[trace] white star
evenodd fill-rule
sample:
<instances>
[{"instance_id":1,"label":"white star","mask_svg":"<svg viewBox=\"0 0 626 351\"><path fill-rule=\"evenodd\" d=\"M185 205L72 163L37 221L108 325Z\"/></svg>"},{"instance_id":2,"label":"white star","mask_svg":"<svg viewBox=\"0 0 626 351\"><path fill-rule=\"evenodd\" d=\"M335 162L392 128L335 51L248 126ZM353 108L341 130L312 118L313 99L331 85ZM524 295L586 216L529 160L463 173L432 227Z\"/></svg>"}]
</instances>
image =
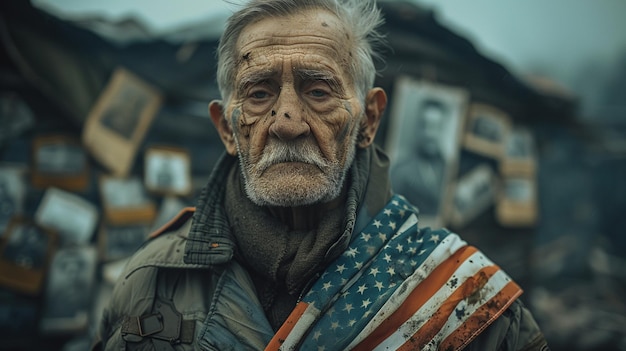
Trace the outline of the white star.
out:
<instances>
[{"instance_id":1,"label":"white star","mask_svg":"<svg viewBox=\"0 0 626 351\"><path fill-rule=\"evenodd\" d=\"M329 308L327 313L329 317L333 317L332 316L335 312L335 308L334 306L330 308Z\"/></svg>"},{"instance_id":2,"label":"white star","mask_svg":"<svg viewBox=\"0 0 626 351\"><path fill-rule=\"evenodd\" d=\"M396 224L395 222L391 222L388 224L391 229L394 230L396 229Z\"/></svg>"},{"instance_id":3,"label":"white star","mask_svg":"<svg viewBox=\"0 0 626 351\"><path fill-rule=\"evenodd\" d=\"M417 248L415 247L411 247L406 251L411 254L415 254L417 252Z\"/></svg>"},{"instance_id":4,"label":"white star","mask_svg":"<svg viewBox=\"0 0 626 351\"><path fill-rule=\"evenodd\" d=\"M398 210L398 212L402 219L405 215L406 211L404 210Z\"/></svg>"},{"instance_id":5,"label":"white star","mask_svg":"<svg viewBox=\"0 0 626 351\"><path fill-rule=\"evenodd\" d=\"M380 292L384 287L382 282L376 281L375 285L374 286L379 289Z\"/></svg>"},{"instance_id":6,"label":"white star","mask_svg":"<svg viewBox=\"0 0 626 351\"><path fill-rule=\"evenodd\" d=\"M354 248L350 247L344 254L349 257L353 257L354 258L359 252L357 248Z\"/></svg>"},{"instance_id":7,"label":"white star","mask_svg":"<svg viewBox=\"0 0 626 351\"><path fill-rule=\"evenodd\" d=\"M313 336L313 339L317 341L322 334L322 332L318 330L316 331L315 332Z\"/></svg>"},{"instance_id":8,"label":"white star","mask_svg":"<svg viewBox=\"0 0 626 351\"><path fill-rule=\"evenodd\" d=\"M379 220L375 220L373 224L375 226L378 228L379 228L383 225L382 224Z\"/></svg>"},{"instance_id":9,"label":"white star","mask_svg":"<svg viewBox=\"0 0 626 351\"><path fill-rule=\"evenodd\" d=\"M422 250L417 254L420 256L426 252L428 250L424 249Z\"/></svg>"},{"instance_id":10,"label":"white star","mask_svg":"<svg viewBox=\"0 0 626 351\"><path fill-rule=\"evenodd\" d=\"M345 264L341 264L343 265L337 265L337 266L336 272L340 272L338 273L343 274L343 271L346 269Z\"/></svg>"},{"instance_id":11,"label":"white star","mask_svg":"<svg viewBox=\"0 0 626 351\"><path fill-rule=\"evenodd\" d=\"M364 308L368 308L368 307L371 303L370 299L369 298L367 299L362 301L362 306L360 307Z\"/></svg>"},{"instance_id":12,"label":"white star","mask_svg":"<svg viewBox=\"0 0 626 351\"><path fill-rule=\"evenodd\" d=\"M327 291L333 286L331 282L327 282L323 284L323 288L322 289Z\"/></svg>"},{"instance_id":13,"label":"white star","mask_svg":"<svg viewBox=\"0 0 626 351\"><path fill-rule=\"evenodd\" d=\"M364 313L363 318L367 318L371 313L372 315L372 311L368 310Z\"/></svg>"},{"instance_id":14,"label":"white star","mask_svg":"<svg viewBox=\"0 0 626 351\"><path fill-rule=\"evenodd\" d=\"M339 322L337 321L335 321L331 323L331 329L334 330L338 328L339 326Z\"/></svg>"},{"instance_id":15,"label":"white star","mask_svg":"<svg viewBox=\"0 0 626 351\"><path fill-rule=\"evenodd\" d=\"M360 270L362 268L363 264L363 262L357 262L359 261L355 262L355 264L354 268L358 270Z\"/></svg>"},{"instance_id":16,"label":"white star","mask_svg":"<svg viewBox=\"0 0 626 351\"><path fill-rule=\"evenodd\" d=\"M343 310L347 312L349 314L352 309L353 309L355 308L351 305L353 304L346 303L344 308Z\"/></svg>"},{"instance_id":17,"label":"white star","mask_svg":"<svg viewBox=\"0 0 626 351\"><path fill-rule=\"evenodd\" d=\"M396 250L398 250L398 252L403 252L403 244L402 246L399 242L396 247Z\"/></svg>"},{"instance_id":18,"label":"white star","mask_svg":"<svg viewBox=\"0 0 626 351\"><path fill-rule=\"evenodd\" d=\"M361 285L358 288L358 293L360 293L362 295L367 288L365 284Z\"/></svg>"},{"instance_id":19,"label":"white star","mask_svg":"<svg viewBox=\"0 0 626 351\"><path fill-rule=\"evenodd\" d=\"M393 267L389 267L387 270L387 273L391 275L390 276L396 275L395 274L395 269Z\"/></svg>"},{"instance_id":20,"label":"white star","mask_svg":"<svg viewBox=\"0 0 626 351\"><path fill-rule=\"evenodd\" d=\"M325 346L318 346L318 351L325 351L326 350Z\"/></svg>"},{"instance_id":21,"label":"white star","mask_svg":"<svg viewBox=\"0 0 626 351\"><path fill-rule=\"evenodd\" d=\"M439 243L440 238L438 234L432 234L430 240L428 241L432 241L436 244L438 241Z\"/></svg>"},{"instance_id":22,"label":"white star","mask_svg":"<svg viewBox=\"0 0 626 351\"><path fill-rule=\"evenodd\" d=\"M355 319L351 319L348 323L349 328L350 327L354 326L354 323L355 325L357 321Z\"/></svg>"},{"instance_id":23,"label":"white star","mask_svg":"<svg viewBox=\"0 0 626 351\"><path fill-rule=\"evenodd\" d=\"M391 261L391 256L389 254L385 253L383 260L384 260L388 263L392 262Z\"/></svg>"},{"instance_id":24,"label":"white star","mask_svg":"<svg viewBox=\"0 0 626 351\"><path fill-rule=\"evenodd\" d=\"M386 216L391 216L392 212L390 209L385 209L384 212L384 214L388 215Z\"/></svg>"},{"instance_id":25,"label":"white star","mask_svg":"<svg viewBox=\"0 0 626 351\"><path fill-rule=\"evenodd\" d=\"M362 233L362 239L366 242L368 242L371 238L371 234L367 233Z\"/></svg>"},{"instance_id":26,"label":"white star","mask_svg":"<svg viewBox=\"0 0 626 351\"><path fill-rule=\"evenodd\" d=\"M415 266L417 265L417 261L413 260L411 260L410 263L410 265L414 267Z\"/></svg>"},{"instance_id":27,"label":"white star","mask_svg":"<svg viewBox=\"0 0 626 351\"><path fill-rule=\"evenodd\" d=\"M374 276L375 278L376 276L376 275L380 273L377 267L373 267L375 268L371 268L369 274Z\"/></svg>"},{"instance_id":28,"label":"white star","mask_svg":"<svg viewBox=\"0 0 626 351\"><path fill-rule=\"evenodd\" d=\"M423 243L423 237L422 237L415 242L417 243L420 244L418 243Z\"/></svg>"},{"instance_id":29,"label":"white star","mask_svg":"<svg viewBox=\"0 0 626 351\"><path fill-rule=\"evenodd\" d=\"M407 237L407 243L409 243L409 244L413 242L413 240L411 236Z\"/></svg>"},{"instance_id":30,"label":"white star","mask_svg":"<svg viewBox=\"0 0 626 351\"><path fill-rule=\"evenodd\" d=\"M387 235L381 232L379 232L378 235L381 240L381 241L385 242L387 239Z\"/></svg>"},{"instance_id":31,"label":"white star","mask_svg":"<svg viewBox=\"0 0 626 351\"><path fill-rule=\"evenodd\" d=\"M347 279L346 278L342 278L341 281L342 282L339 284L344 285L347 283Z\"/></svg>"},{"instance_id":32,"label":"white star","mask_svg":"<svg viewBox=\"0 0 626 351\"><path fill-rule=\"evenodd\" d=\"M393 200L392 203L393 205L398 206L399 206L399 202L397 200Z\"/></svg>"}]
</instances>

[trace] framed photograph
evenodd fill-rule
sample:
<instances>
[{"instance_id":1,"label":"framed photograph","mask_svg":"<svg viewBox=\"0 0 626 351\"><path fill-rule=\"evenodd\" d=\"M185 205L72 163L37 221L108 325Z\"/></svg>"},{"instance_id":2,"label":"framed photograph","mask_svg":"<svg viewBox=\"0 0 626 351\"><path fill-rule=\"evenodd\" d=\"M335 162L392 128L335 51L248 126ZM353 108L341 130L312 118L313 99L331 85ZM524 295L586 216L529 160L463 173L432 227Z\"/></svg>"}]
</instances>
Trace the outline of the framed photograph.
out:
<instances>
[{"instance_id":1,"label":"framed photograph","mask_svg":"<svg viewBox=\"0 0 626 351\"><path fill-rule=\"evenodd\" d=\"M509 227L530 227L535 225L538 219L537 190L536 179L522 176L508 176L503 178L502 182L502 186L499 193L496 208L496 215L497 219L501 225Z\"/></svg>"},{"instance_id":2,"label":"framed photograph","mask_svg":"<svg viewBox=\"0 0 626 351\"><path fill-rule=\"evenodd\" d=\"M464 147L468 150L489 158L500 160L503 156L505 152L505 145L511 126L510 117L503 111L495 107L489 105L478 103L474 103L470 105L463 142Z\"/></svg>"},{"instance_id":3,"label":"framed photograph","mask_svg":"<svg viewBox=\"0 0 626 351\"><path fill-rule=\"evenodd\" d=\"M75 194L56 188L49 188L45 193L35 213L35 222L41 226L55 231L59 234L61 245L78 244L86 244L91 240L99 219L99 212L97 207L90 202Z\"/></svg>"},{"instance_id":4,"label":"framed photograph","mask_svg":"<svg viewBox=\"0 0 626 351\"><path fill-rule=\"evenodd\" d=\"M450 224L457 228L461 228L487 210L495 201L497 190L497 177L494 171L489 165L481 164L459 179L455 186L454 196L451 208Z\"/></svg>"},{"instance_id":5,"label":"framed photograph","mask_svg":"<svg viewBox=\"0 0 626 351\"><path fill-rule=\"evenodd\" d=\"M149 226L145 225L127 225L123 226L103 225L99 232L99 246L100 256L103 261L119 260L131 256L144 242L147 238L149 233Z\"/></svg>"},{"instance_id":6,"label":"framed photograph","mask_svg":"<svg viewBox=\"0 0 626 351\"><path fill-rule=\"evenodd\" d=\"M105 218L107 223L115 225L136 224L142 224L152 223L156 215L156 207L153 200L149 197L142 181L140 177L134 177L124 178L104 175L100 177L100 191Z\"/></svg>"},{"instance_id":7,"label":"framed photograph","mask_svg":"<svg viewBox=\"0 0 626 351\"><path fill-rule=\"evenodd\" d=\"M14 216L18 216L22 214L24 207L24 203L27 191L27 187L25 179L26 171L26 167L14 165L0 164L0 238L4 237L9 223Z\"/></svg>"},{"instance_id":8,"label":"framed photograph","mask_svg":"<svg viewBox=\"0 0 626 351\"><path fill-rule=\"evenodd\" d=\"M529 129L522 127L514 127L506 141L505 155L500 164L500 172L505 175L516 174L521 174L530 176L534 176L536 173L536 151L534 137Z\"/></svg>"},{"instance_id":9,"label":"framed photograph","mask_svg":"<svg viewBox=\"0 0 626 351\"><path fill-rule=\"evenodd\" d=\"M44 299L44 307L40 323L40 328L43 334L60 334L77 333L85 331L89 325L89 316L95 283L97 259L96 249L92 246L75 246L58 249L51 262Z\"/></svg>"},{"instance_id":10,"label":"framed photograph","mask_svg":"<svg viewBox=\"0 0 626 351\"><path fill-rule=\"evenodd\" d=\"M31 181L33 185L38 188L57 187L72 191L83 191L89 186L90 176L88 159L87 154L78 140L68 136L56 135L49 136L38 136L33 139Z\"/></svg>"},{"instance_id":11,"label":"framed photograph","mask_svg":"<svg viewBox=\"0 0 626 351\"><path fill-rule=\"evenodd\" d=\"M407 77L400 77L396 83L391 110L386 147L391 159L391 180L394 191L404 196L420 210L420 221L424 226L439 227L443 224L444 211L452 197L449 192L453 189L448 185L456 174L458 166L460 140L467 108L468 94L464 89L415 80Z\"/></svg>"},{"instance_id":12,"label":"framed photograph","mask_svg":"<svg viewBox=\"0 0 626 351\"><path fill-rule=\"evenodd\" d=\"M180 148L164 146L153 146L146 149L144 161L144 181L147 189L153 193L163 195L175 195L186 196L190 194L192 189L191 170L191 163L189 154L187 150Z\"/></svg>"},{"instance_id":13,"label":"framed photograph","mask_svg":"<svg viewBox=\"0 0 626 351\"><path fill-rule=\"evenodd\" d=\"M83 131L82 140L93 157L105 166L116 176L127 176L135 159L137 150L161 105L162 97L157 90L134 74L127 70L120 68L115 70L111 79L101 94L87 117Z\"/></svg>"},{"instance_id":14,"label":"framed photograph","mask_svg":"<svg viewBox=\"0 0 626 351\"><path fill-rule=\"evenodd\" d=\"M57 245L57 237L55 233L44 229L33 222L22 218L14 217L8 227L4 240L0 241L0 284L21 292L34 295L40 292L51 256Z\"/></svg>"}]
</instances>

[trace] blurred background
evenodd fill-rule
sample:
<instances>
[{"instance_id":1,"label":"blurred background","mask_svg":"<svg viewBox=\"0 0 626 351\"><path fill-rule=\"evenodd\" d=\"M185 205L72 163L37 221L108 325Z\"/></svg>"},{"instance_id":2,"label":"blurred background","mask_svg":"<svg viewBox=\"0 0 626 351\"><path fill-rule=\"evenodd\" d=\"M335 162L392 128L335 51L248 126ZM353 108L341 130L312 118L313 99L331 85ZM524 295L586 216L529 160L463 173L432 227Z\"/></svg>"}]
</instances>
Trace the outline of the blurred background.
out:
<instances>
[{"instance_id":1,"label":"blurred background","mask_svg":"<svg viewBox=\"0 0 626 351\"><path fill-rule=\"evenodd\" d=\"M215 48L226 18L238 6L220 0L132 1L31 0L0 3L0 334L2 350L87 350L103 307L125 259L156 229L185 207L193 205L223 147L206 113L208 102L219 97L215 80ZM626 2L619 0L581 1L560 0L546 1L451 0L378 1L387 20L383 28L389 45L383 49L386 62L379 62L378 84L386 89L391 100L375 142L391 151L408 113L400 108L408 93L422 94L426 85L433 97L451 90L462 93L457 134L453 138L454 156L449 161L438 214L439 224L450 227L505 269L526 290L522 298L535 315L553 350L626 350L626 89ZM481 136L472 129L477 106L501 128L496 141L480 148ZM530 152L519 158L506 148L517 134L526 136ZM528 187L519 199L513 189L521 178ZM114 116L130 115L119 122L109 112L123 110ZM488 192L471 192L482 185ZM408 78L414 85L398 84ZM462 209L461 198L470 202Z\"/></svg>"}]
</instances>

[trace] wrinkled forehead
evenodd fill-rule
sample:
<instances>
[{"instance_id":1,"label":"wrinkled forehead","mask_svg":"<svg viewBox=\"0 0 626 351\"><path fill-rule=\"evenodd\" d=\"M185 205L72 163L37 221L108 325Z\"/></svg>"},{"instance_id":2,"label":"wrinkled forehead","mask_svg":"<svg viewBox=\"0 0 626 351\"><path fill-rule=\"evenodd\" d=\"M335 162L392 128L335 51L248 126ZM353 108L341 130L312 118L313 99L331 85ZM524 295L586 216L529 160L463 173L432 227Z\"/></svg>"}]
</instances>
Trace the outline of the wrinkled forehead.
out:
<instances>
[{"instance_id":1,"label":"wrinkled forehead","mask_svg":"<svg viewBox=\"0 0 626 351\"><path fill-rule=\"evenodd\" d=\"M260 63L258 57L275 57L288 56L296 54L313 55L322 60L332 61L345 72L348 72L352 44L351 35L339 18L324 9L308 9L290 15L264 18L248 25L243 29L237 41L237 48L240 56L238 60L239 66Z\"/></svg>"}]
</instances>

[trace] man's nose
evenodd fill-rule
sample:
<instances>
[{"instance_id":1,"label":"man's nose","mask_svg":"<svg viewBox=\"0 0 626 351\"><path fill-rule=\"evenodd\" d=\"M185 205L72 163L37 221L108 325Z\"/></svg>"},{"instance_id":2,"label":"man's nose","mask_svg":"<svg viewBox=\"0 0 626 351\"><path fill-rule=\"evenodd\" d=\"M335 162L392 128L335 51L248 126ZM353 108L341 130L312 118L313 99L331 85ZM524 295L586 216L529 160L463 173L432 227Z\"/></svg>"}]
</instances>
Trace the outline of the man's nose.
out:
<instances>
[{"instance_id":1,"label":"man's nose","mask_svg":"<svg viewBox=\"0 0 626 351\"><path fill-rule=\"evenodd\" d=\"M276 109L272 110L272 113L274 120L269 129L271 135L283 141L287 141L308 136L311 132L309 124L304 120L297 98L288 93L283 90Z\"/></svg>"}]
</instances>

